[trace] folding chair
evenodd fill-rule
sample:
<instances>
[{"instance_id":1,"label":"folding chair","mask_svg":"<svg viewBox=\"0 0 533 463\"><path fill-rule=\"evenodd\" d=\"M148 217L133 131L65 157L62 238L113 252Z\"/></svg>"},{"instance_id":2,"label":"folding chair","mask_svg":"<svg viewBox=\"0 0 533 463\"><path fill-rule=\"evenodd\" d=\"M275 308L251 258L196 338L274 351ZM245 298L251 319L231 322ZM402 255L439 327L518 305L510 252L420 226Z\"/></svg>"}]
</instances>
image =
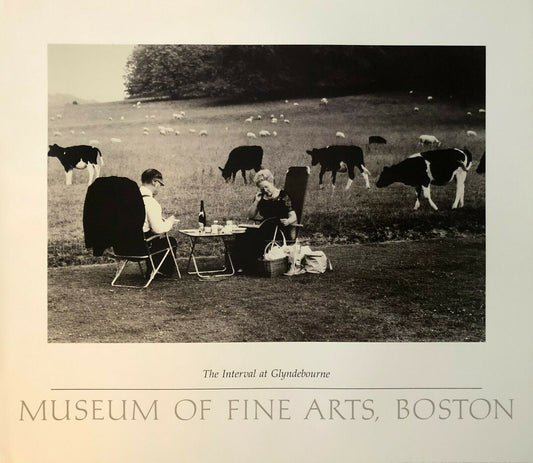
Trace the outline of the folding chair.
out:
<instances>
[{"instance_id":1,"label":"folding chair","mask_svg":"<svg viewBox=\"0 0 533 463\"><path fill-rule=\"evenodd\" d=\"M101 256L107 248L113 248L112 257L117 260L117 269L111 285L119 287L142 288L148 287L158 273L168 255L172 257L179 279L181 275L177 262L168 234L156 235L146 238L142 230L145 218L145 210L142 196L136 183L129 179L122 177L99 177L88 188L84 204L83 221L86 248L92 248L95 256ZM117 284L117 281L129 262L137 262L143 277L147 272L143 271L142 262L147 263L147 269L152 268L144 284L136 285ZM157 238L165 238L168 245L158 250L151 251L151 242ZM155 265L154 259L155 255L162 255L159 265Z\"/></svg>"}]
</instances>

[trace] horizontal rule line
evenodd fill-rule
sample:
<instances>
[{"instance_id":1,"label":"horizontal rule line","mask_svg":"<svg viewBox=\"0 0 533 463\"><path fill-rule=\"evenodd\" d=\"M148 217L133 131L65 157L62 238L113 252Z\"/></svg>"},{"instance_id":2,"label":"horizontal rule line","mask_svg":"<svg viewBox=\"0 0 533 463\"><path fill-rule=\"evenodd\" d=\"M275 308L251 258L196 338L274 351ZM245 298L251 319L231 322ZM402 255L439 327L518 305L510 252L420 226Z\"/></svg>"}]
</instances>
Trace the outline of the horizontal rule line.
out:
<instances>
[{"instance_id":1,"label":"horizontal rule line","mask_svg":"<svg viewBox=\"0 0 533 463\"><path fill-rule=\"evenodd\" d=\"M414 390L481 390L483 387L205 387L203 388L51 388L52 391L222 391L265 390L321 390L344 391L363 391Z\"/></svg>"}]
</instances>

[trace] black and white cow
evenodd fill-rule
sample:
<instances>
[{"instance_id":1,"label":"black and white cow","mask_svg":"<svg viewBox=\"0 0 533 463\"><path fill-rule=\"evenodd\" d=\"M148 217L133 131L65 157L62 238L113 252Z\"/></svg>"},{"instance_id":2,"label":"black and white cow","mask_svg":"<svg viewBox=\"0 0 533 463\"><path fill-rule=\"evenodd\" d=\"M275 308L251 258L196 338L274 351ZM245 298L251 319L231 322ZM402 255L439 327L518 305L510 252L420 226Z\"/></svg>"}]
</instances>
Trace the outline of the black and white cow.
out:
<instances>
[{"instance_id":1,"label":"black and white cow","mask_svg":"<svg viewBox=\"0 0 533 463\"><path fill-rule=\"evenodd\" d=\"M333 188L335 188L336 172L348 172L348 180L344 190L349 189L355 177L354 168L357 167L360 171L365 181L366 187L370 189L369 178L370 173L365 166L363 152L360 147L351 145L334 145L323 148L314 148L306 151L311 157L311 161L313 166L320 164L321 168L319 174L319 187L323 189L323 176L326 171L331 171L331 179Z\"/></svg>"},{"instance_id":2,"label":"black and white cow","mask_svg":"<svg viewBox=\"0 0 533 463\"><path fill-rule=\"evenodd\" d=\"M397 164L390 167L384 168L376 184L378 188L385 187L395 182L400 182L415 187L417 197L414 208L419 209L422 193L434 210L438 210L430 195L430 184L439 185L447 184L455 178L457 184L455 200L451 209L464 206L464 185L467 173L472 165L472 154L466 149L452 148L454 149L433 150L414 154Z\"/></svg>"},{"instance_id":3,"label":"black and white cow","mask_svg":"<svg viewBox=\"0 0 533 463\"><path fill-rule=\"evenodd\" d=\"M66 175L66 185L72 185L72 175L73 169L83 169L87 168L89 176L88 185L92 183L94 179L99 177L100 173L100 169L104 164L102 155L99 149L96 147L85 145L79 145L64 148L56 144L49 146L48 157L57 157L65 169Z\"/></svg>"},{"instance_id":4,"label":"black and white cow","mask_svg":"<svg viewBox=\"0 0 533 463\"><path fill-rule=\"evenodd\" d=\"M479 174L484 174L485 172L485 152L484 152L481 158L477 168L476 171Z\"/></svg>"},{"instance_id":5,"label":"black and white cow","mask_svg":"<svg viewBox=\"0 0 533 463\"><path fill-rule=\"evenodd\" d=\"M369 136L369 144L385 144L387 143L386 139L380 136L375 135L373 136Z\"/></svg>"},{"instance_id":6,"label":"black and white cow","mask_svg":"<svg viewBox=\"0 0 533 463\"><path fill-rule=\"evenodd\" d=\"M261 168L263 154L263 150L261 146L253 145L250 146L244 145L235 148L230 152L224 168L219 167L226 182L229 182L230 178L235 182L236 173L240 170L245 184L247 183L245 174L246 170L254 169L257 173Z\"/></svg>"}]
</instances>

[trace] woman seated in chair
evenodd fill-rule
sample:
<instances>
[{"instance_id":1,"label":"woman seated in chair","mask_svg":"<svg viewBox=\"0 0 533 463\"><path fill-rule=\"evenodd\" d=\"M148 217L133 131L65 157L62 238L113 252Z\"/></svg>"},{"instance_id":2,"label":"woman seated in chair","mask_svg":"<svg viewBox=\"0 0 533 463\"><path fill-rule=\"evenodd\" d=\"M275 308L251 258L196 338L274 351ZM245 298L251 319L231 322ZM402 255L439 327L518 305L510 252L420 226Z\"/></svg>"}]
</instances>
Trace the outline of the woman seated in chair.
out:
<instances>
[{"instance_id":1,"label":"woman seated in chair","mask_svg":"<svg viewBox=\"0 0 533 463\"><path fill-rule=\"evenodd\" d=\"M235 258L237 268L248 270L253 270L257 261L262 255L266 244L273 240L276 229L282 232L288 241L294 238L295 230L291 225L297 222L297 216L292 206L290 197L286 192L275 187L273 175L270 170L265 169L255 173L254 182L260 191L255 196L252 204L248 210L248 219L262 220L258 229L248 229L245 234L237 236L233 254ZM275 239L280 239L281 235L277 235Z\"/></svg>"}]
</instances>

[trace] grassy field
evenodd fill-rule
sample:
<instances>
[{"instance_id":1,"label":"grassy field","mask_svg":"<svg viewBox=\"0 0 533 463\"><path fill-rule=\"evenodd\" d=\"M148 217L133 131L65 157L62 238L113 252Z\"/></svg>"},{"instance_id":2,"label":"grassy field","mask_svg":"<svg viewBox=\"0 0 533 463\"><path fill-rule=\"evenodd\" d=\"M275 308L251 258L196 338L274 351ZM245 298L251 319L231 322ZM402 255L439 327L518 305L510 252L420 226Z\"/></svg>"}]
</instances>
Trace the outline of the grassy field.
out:
<instances>
[{"instance_id":1,"label":"grassy field","mask_svg":"<svg viewBox=\"0 0 533 463\"><path fill-rule=\"evenodd\" d=\"M333 270L320 275L310 274L272 279L241 275L213 282L198 281L197 277L186 275L180 281L158 280L145 290L117 288L108 286L115 271L112 264L49 269L48 321L48 338L50 342L326 342L383 342L387 341L406 342L477 342L485 340L485 243L483 238L464 238L460 240L443 239L360 245L337 245L323 247L333 265ZM132 266L128 275L136 278L136 269ZM183 271L187 261L180 258L180 267Z\"/></svg>"},{"instance_id":2,"label":"grassy field","mask_svg":"<svg viewBox=\"0 0 533 463\"><path fill-rule=\"evenodd\" d=\"M148 102L137 108L128 103L72 105L50 108L49 140L64 146L87 143L96 138L106 161L101 174L125 176L138 181L142 170L152 167L162 170L166 185L158 198L167 214L176 214L184 228L195 226L201 198L205 201L208 219L241 221L256 189L237 178L235 184L225 184L217 167L223 166L231 149L243 144L260 144L264 150L263 166L272 170L281 185L288 166L311 164L305 149L336 144L335 133L342 130L347 136L342 142L363 147L366 164L372 174L370 191L359 174L349 191L343 191L347 174L339 174L334 192L326 175L326 189L318 189L318 167L313 167L304 212L302 240L316 249L324 249L334 265L333 273L269 279L241 275L214 283L200 281L189 275L179 282L157 281L144 291L109 287L114 270L113 264L55 268L74 264L105 263L106 258L93 258L83 243L82 214L87 178L87 172L75 171L73 186L65 186L65 175L57 159L48 159L49 274L48 278L49 342L228 342L299 341L483 341L485 337L485 178L472 170L466 179L465 208L450 211L455 194L455 184L433 188L432 197L441 210L434 212L425 201L419 210L414 212L415 189L398 184L379 190L374 185L383 167L397 162L418 151L417 138L423 133L436 135L446 147L466 147L474 154L474 169L485 149L484 113L477 112L480 105L462 106L450 99L425 102L425 96L399 95L364 95L330 99L328 108L320 107L317 100L266 102L247 105L217 105L210 101ZM263 130L276 131L278 136L249 141L245 133ZM189 244L178 235L180 266L184 270ZM389 144L366 146L369 135L382 135ZM180 134L159 135L159 125L179 130ZM290 120L273 126L270 114ZM185 111L185 120L174 121L171 114ZM207 260L216 250L205 246L202 251ZM260 115L261 119L245 124L245 118ZM465 130L475 130L479 136L468 138ZM122 143L111 143L111 137L121 138ZM143 135L143 127L149 127L149 135ZM207 129L208 137L197 135Z\"/></svg>"},{"instance_id":3,"label":"grassy field","mask_svg":"<svg viewBox=\"0 0 533 463\"><path fill-rule=\"evenodd\" d=\"M432 197L441 210L435 213L425 202L419 211L413 212L414 189L398 184L379 190L374 184L384 166L393 164L418 151L417 140L420 133L433 134L443 142L442 147L467 147L473 154L476 165L485 149L485 114L477 112L481 104L461 105L453 99L435 97L431 103L426 101L425 95L389 94L331 98L327 108L320 107L318 99L299 100L297 105L280 101L241 105L217 105L211 101L199 100L143 103L138 109L128 102L49 107L49 142L65 146L84 144L96 139L104 157L103 175L125 176L138 181L142 170L152 167L162 170L166 185L159 198L165 212L177 215L184 227L195 226L200 199L204 199L209 219L244 221L244 213L255 192L254 186L244 186L241 177L233 184L225 184L217 167L223 166L231 149L239 145L258 144L264 148L263 166L272 170L281 185L288 166L295 165L310 165L310 158L304 150L337 143L335 133L340 130L347 134L342 143L359 145L364 149L366 165L372 174L370 191L365 188L362 177L358 175L351 189L345 193L346 174L338 174L336 191L332 191L327 173L325 190L318 190L318 167L313 168L305 209L303 238L312 244L365 242L485 233L485 178L472 171L467 177L464 210L449 211L455 195L455 184L433 188ZM48 165L49 266L95 262L83 245L82 212L87 179L86 171L74 171L73 186L66 187L64 172L58 160L49 158ZM258 133L260 129L277 130L277 137L246 139L246 131ZM382 135L389 144L367 146L369 135ZM179 130L180 134L159 135L159 125ZM173 121L172 114L185 110L185 120ZM246 117L262 115L261 119L245 124ZM276 125L269 123L271 113L281 121ZM466 130L476 130L478 137L467 137ZM199 137L198 132L203 129L208 131L208 137ZM111 143L111 137L121 138L122 143ZM143 135L144 126L150 129L150 135ZM280 114L291 122L282 124ZM180 246L181 256L186 252L186 247ZM413 112L413 106L419 106L420 112Z\"/></svg>"}]
</instances>

